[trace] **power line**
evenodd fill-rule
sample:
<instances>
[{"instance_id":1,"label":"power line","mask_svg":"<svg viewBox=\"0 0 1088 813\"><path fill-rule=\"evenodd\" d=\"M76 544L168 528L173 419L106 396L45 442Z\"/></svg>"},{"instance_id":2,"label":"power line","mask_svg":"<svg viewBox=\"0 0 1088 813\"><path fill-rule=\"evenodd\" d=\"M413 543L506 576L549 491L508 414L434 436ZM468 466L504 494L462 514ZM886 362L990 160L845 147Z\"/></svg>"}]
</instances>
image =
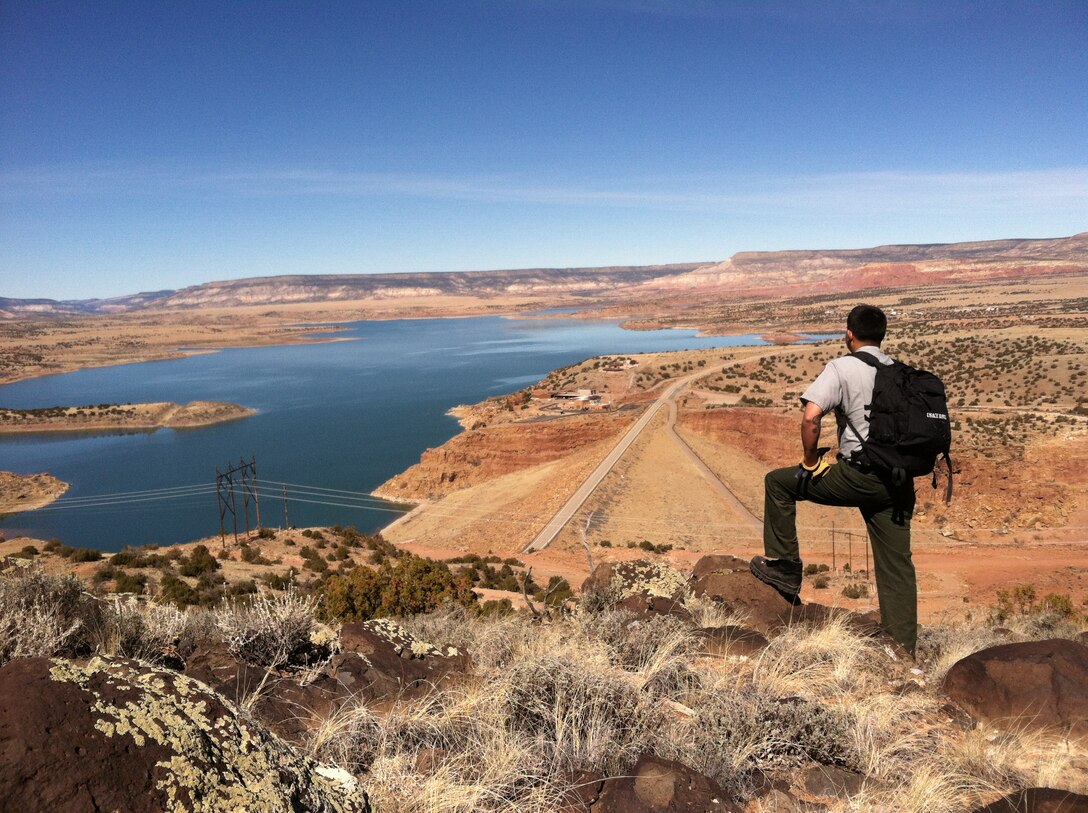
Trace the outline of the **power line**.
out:
<instances>
[{"instance_id":1,"label":"power line","mask_svg":"<svg viewBox=\"0 0 1088 813\"><path fill-rule=\"evenodd\" d=\"M126 509L144 510L153 506L146 504L167 501L180 505L197 505L197 498L216 491L214 484L192 484L187 485L61 498L37 511L82 510L99 514ZM400 514L408 513L401 508L394 508L395 501L382 499L366 492L262 479L252 487L253 495L279 498L283 487L292 489L288 499L302 503L332 507ZM739 531L736 536L759 536L745 523L709 522L611 513L604 520L613 525L630 526L648 532L675 531L679 529L689 533L711 533L715 531ZM426 508L427 515L485 523L500 523L521 526L537 526L546 521L546 517L531 517L516 511L494 511L481 514L478 510L435 503ZM1015 533L1074 531L1088 530L1088 526L1061 526L1038 529L998 527L956 527L928 528L915 525L913 532L934 535L1008 532ZM831 526L800 525L801 532L830 532Z\"/></svg>"}]
</instances>

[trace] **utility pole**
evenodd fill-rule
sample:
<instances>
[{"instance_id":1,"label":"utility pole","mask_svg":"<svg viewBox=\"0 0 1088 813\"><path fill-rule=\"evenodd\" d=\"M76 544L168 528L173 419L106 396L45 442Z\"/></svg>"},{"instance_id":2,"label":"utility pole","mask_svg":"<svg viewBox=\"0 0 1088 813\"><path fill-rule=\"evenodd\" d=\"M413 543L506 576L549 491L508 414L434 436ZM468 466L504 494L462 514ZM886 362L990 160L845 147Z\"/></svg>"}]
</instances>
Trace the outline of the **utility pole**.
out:
<instances>
[{"instance_id":1,"label":"utility pole","mask_svg":"<svg viewBox=\"0 0 1088 813\"><path fill-rule=\"evenodd\" d=\"M835 524L833 520L831 528L832 565L832 573L837 572L836 555L836 541Z\"/></svg>"},{"instance_id":2,"label":"utility pole","mask_svg":"<svg viewBox=\"0 0 1088 813\"><path fill-rule=\"evenodd\" d=\"M262 528L261 522L259 499L259 492L255 455L251 456L252 481L252 485L256 511L257 532Z\"/></svg>"},{"instance_id":3,"label":"utility pole","mask_svg":"<svg viewBox=\"0 0 1088 813\"><path fill-rule=\"evenodd\" d=\"M286 485L282 485L284 513L284 529L286 530L290 528L288 509L288 498Z\"/></svg>"},{"instance_id":4,"label":"utility pole","mask_svg":"<svg viewBox=\"0 0 1088 813\"><path fill-rule=\"evenodd\" d=\"M245 523L245 536L248 541L250 537L249 510L250 490L248 477L249 473L249 468L244 459L240 459L240 465L239 469L241 476L241 483L243 496L243 500Z\"/></svg>"}]
</instances>

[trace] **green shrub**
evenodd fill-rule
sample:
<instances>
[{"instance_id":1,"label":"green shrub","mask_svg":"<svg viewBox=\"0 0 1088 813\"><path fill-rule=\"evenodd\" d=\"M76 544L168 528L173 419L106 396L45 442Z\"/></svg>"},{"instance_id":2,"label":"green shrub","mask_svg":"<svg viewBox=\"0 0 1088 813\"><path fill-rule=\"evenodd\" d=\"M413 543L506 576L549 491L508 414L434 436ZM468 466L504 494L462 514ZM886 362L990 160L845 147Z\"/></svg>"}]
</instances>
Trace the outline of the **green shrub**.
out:
<instances>
[{"instance_id":1,"label":"green shrub","mask_svg":"<svg viewBox=\"0 0 1088 813\"><path fill-rule=\"evenodd\" d=\"M187 559L180 560L179 571L183 576L194 577L220 569L220 564L211 554L206 546L201 544L196 546Z\"/></svg>"},{"instance_id":2,"label":"green shrub","mask_svg":"<svg viewBox=\"0 0 1088 813\"><path fill-rule=\"evenodd\" d=\"M268 565L272 564L271 560L264 557L258 549L242 544L240 548L240 553L242 561L252 564L261 565Z\"/></svg>"},{"instance_id":3,"label":"green shrub","mask_svg":"<svg viewBox=\"0 0 1088 813\"><path fill-rule=\"evenodd\" d=\"M848 598L855 599L863 598L869 595L868 585L862 582L858 582L845 585L842 591L842 595Z\"/></svg>"},{"instance_id":4,"label":"green shrub","mask_svg":"<svg viewBox=\"0 0 1088 813\"><path fill-rule=\"evenodd\" d=\"M557 607L562 605L568 599L572 598L574 594L567 580L557 575L553 575L549 580L547 587L538 590L533 597L539 601L544 601L549 606Z\"/></svg>"},{"instance_id":5,"label":"green shrub","mask_svg":"<svg viewBox=\"0 0 1088 813\"><path fill-rule=\"evenodd\" d=\"M187 582L170 574L165 574L160 583L159 601L169 603L181 608L198 603L198 594Z\"/></svg>"},{"instance_id":6,"label":"green shrub","mask_svg":"<svg viewBox=\"0 0 1088 813\"><path fill-rule=\"evenodd\" d=\"M117 570L114 577L115 585L115 592L120 593L127 593L140 594L144 591L147 581L147 576L143 574L130 574L122 570Z\"/></svg>"},{"instance_id":7,"label":"green shrub","mask_svg":"<svg viewBox=\"0 0 1088 813\"><path fill-rule=\"evenodd\" d=\"M431 611L447 603L453 603L468 607L476 603L475 594L471 591L467 577L452 572L447 564L409 554L397 561L386 561L379 569L357 566L345 574L332 576L318 589L324 603L323 610L326 617L345 621L366 620L371 618L408 615Z\"/></svg>"}]
</instances>

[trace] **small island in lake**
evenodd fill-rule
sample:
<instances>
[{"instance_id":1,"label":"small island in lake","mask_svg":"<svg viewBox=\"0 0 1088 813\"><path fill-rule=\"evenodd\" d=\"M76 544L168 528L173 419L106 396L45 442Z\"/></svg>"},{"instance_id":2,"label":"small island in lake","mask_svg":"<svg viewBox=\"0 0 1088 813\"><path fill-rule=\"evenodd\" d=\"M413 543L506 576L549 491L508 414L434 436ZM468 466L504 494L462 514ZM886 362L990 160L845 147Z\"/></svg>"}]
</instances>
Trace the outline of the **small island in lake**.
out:
<instances>
[{"instance_id":1,"label":"small island in lake","mask_svg":"<svg viewBox=\"0 0 1088 813\"><path fill-rule=\"evenodd\" d=\"M143 431L164 428L194 428L244 418L254 414L256 410L232 403L212 401L194 401L185 405L169 402L130 404L105 404L67 407L61 406L33 409L12 409L0 408L0 433L75 431L79 432L125 430Z\"/></svg>"},{"instance_id":2,"label":"small island in lake","mask_svg":"<svg viewBox=\"0 0 1088 813\"><path fill-rule=\"evenodd\" d=\"M32 510L48 505L64 494L70 488L68 484L46 473L24 475L0 470L0 515Z\"/></svg>"}]
</instances>

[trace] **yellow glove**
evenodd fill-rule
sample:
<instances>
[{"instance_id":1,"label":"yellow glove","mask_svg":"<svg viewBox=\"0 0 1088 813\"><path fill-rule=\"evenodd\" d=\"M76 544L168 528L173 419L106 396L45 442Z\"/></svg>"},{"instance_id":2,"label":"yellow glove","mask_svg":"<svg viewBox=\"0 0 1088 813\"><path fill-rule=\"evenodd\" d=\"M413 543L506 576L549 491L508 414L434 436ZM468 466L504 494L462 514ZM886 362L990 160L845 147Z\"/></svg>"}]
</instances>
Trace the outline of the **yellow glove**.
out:
<instances>
[{"instance_id":1,"label":"yellow glove","mask_svg":"<svg viewBox=\"0 0 1088 813\"><path fill-rule=\"evenodd\" d=\"M807 499L808 489L812 482L819 479L830 469L832 464L824 460L829 448L822 448L817 450L819 458L816 464L812 466L806 465L802 457L796 475L796 497L800 500Z\"/></svg>"},{"instance_id":2,"label":"yellow glove","mask_svg":"<svg viewBox=\"0 0 1088 813\"><path fill-rule=\"evenodd\" d=\"M825 455L822 453L816 464L812 466L805 465L803 457L799 464L802 469L810 474L811 479L817 479L828 471L832 464L827 461Z\"/></svg>"}]
</instances>

